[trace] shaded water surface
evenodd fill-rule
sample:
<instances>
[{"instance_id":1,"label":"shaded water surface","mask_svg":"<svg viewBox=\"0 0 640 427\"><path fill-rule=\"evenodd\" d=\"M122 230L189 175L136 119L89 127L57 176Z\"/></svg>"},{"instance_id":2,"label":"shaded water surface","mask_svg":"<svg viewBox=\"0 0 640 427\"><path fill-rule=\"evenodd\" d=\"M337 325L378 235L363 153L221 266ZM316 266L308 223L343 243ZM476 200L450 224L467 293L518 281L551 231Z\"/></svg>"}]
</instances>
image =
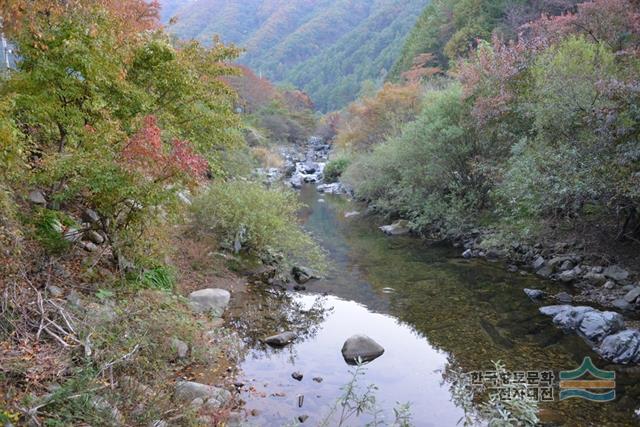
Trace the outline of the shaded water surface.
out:
<instances>
[{"instance_id":1,"label":"shaded water surface","mask_svg":"<svg viewBox=\"0 0 640 427\"><path fill-rule=\"evenodd\" d=\"M304 216L306 227L329 253L330 265L326 278L309 285L308 290L293 297L302 311L312 306L323 293L322 305L329 310L324 317L316 322L314 330L292 346L277 351L255 343L241 364L242 378L246 385L242 394L247 411L255 414L249 418L256 425L293 425L300 414L309 416L304 425L318 425L330 412L330 408L341 394L341 387L350 381L352 368L343 361L340 351L345 338L357 333L368 334L385 348L385 353L367 366L358 381L362 386L375 383L377 403L387 421L393 420L393 409L400 402L410 402L414 426L455 426L464 413L451 399L452 373L492 369L492 360L503 360L508 370L519 371L536 370L557 372L576 368L585 356L591 356L598 367L612 369L578 337L564 334L552 326L550 319L538 313L538 306L526 297L521 289L528 287L558 292L558 285L507 272L502 264L463 260L451 247L430 245L410 237L387 237L378 230L374 220L361 216L346 218L344 213L362 208L342 198L316 193L313 187L302 189L301 198L309 207ZM574 399L542 405L541 420L554 425L633 425L632 411L640 405L638 375L628 371L617 373L617 400L612 403L593 403ZM347 425L362 425L372 420L371 416L349 419ZM296 370L305 376L298 382L290 376ZM337 422L334 416L325 425L333 425ZM313 377L322 377L322 382L313 381Z\"/></svg>"}]
</instances>

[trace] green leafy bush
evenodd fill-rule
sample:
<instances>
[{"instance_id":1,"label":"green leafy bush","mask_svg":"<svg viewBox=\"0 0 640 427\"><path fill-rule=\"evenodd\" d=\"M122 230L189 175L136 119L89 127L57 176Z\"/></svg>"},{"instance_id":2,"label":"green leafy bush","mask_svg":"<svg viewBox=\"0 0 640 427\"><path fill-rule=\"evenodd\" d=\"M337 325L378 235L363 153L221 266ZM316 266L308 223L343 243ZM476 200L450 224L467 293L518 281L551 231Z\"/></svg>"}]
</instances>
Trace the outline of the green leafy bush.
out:
<instances>
[{"instance_id":1,"label":"green leafy bush","mask_svg":"<svg viewBox=\"0 0 640 427\"><path fill-rule=\"evenodd\" d=\"M56 254L62 253L70 247L71 241L65 238L65 230L74 225L74 222L66 215L61 212L46 209L42 209L37 212L32 220L33 221L35 238L39 241L48 252Z\"/></svg>"},{"instance_id":2,"label":"green leafy bush","mask_svg":"<svg viewBox=\"0 0 640 427\"><path fill-rule=\"evenodd\" d=\"M324 171L324 178L326 182L336 182L344 172L350 164L350 159L343 157L329 161L326 165Z\"/></svg>"},{"instance_id":3,"label":"green leafy bush","mask_svg":"<svg viewBox=\"0 0 640 427\"><path fill-rule=\"evenodd\" d=\"M247 251L266 258L275 253L280 253L287 256L289 260L299 258L318 263L322 261L321 252L310 237L298 226L297 213L301 205L293 191L277 188L266 188L257 183L242 181L230 181L212 185L207 192L194 201L193 208L195 216L195 225L200 231L213 233L221 244L236 251Z\"/></svg>"}]
</instances>

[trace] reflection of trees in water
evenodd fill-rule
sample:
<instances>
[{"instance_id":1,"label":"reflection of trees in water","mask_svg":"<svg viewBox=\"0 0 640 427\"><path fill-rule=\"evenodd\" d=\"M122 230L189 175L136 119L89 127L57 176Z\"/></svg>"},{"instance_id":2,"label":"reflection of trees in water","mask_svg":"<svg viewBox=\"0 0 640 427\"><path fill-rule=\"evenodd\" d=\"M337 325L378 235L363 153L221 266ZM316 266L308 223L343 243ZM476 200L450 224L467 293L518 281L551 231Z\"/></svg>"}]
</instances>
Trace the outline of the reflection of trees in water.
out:
<instances>
[{"instance_id":1,"label":"reflection of trees in water","mask_svg":"<svg viewBox=\"0 0 640 427\"><path fill-rule=\"evenodd\" d=\"M259 287L251 287L243 300L241 307L236 307L231 311L229 319L230 325L238 334L247 347L251 349L265 351L277 351L281 349L273 349L263 342L264 338L286 331L291 331L297 334L296 342L304 341L315 336L331 308L325 308L325 298L317 297L311 306L307 308L300 300L290 293L278 289ZM292 350L291 346L286 346Z\"/></svg>"}]
</instances>

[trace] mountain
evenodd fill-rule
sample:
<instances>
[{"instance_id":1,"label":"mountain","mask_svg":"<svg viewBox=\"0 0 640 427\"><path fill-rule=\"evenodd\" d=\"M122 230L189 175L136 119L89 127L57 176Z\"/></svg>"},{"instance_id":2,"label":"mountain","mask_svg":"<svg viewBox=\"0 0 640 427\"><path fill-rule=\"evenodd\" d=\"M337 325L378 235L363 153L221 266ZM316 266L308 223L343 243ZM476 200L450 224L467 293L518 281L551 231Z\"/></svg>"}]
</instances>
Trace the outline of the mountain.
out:
<instances>
[{"instance_id":1,"label":"mountain","mask_svg":"<svg viewBox=\"0 0 640 427\"><path fill-rule=\"evenodd\" d=\"M224 42L236 44L245 48L247 52L240 58L240 62L277 83L289 83L306 91L320 110L327 111L340 108L357 97L365 81L372 81L377 84L382 82L399 56L406 37L429 0L162 0L164 22L175 16L178 22L168 28L179 37L209 41L213 35L219 35Z\"/></svg>"}]
</instances>

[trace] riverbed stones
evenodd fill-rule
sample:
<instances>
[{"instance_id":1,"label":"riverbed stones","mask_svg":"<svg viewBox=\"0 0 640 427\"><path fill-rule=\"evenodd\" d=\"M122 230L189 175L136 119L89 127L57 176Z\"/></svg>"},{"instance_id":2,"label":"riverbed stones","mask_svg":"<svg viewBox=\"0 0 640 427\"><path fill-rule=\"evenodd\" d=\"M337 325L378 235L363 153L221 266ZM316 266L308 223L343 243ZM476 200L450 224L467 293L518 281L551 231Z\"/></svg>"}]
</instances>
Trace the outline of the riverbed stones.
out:
<instances>
[{"instance_id":1,"label":"riverbed stones","mask_svg":"<svg viewBox=\"0 0 640 427\"><path fill-rule=\"evenodd\" d=\"M463 258L467 259L471 259L473 255L473 253L471 249L466 249L462 254Z\"/></svg>"},{"instance_id":2,"label":"riverbed stones","mask_svg":"<svg viewBox=\"0 0 640 427\"><path fill-rule=\"evenodd\" d=\"M279 334L268 337L264 340L266 344L276 347L281 347L286 345L292 342L297 338L297 334L290 331L286 331Z\"/></svg>"},{"instance_id":3,"label":"riverbed stones","mask_svg":"<svg viewBox=\"0 0 640 427\"><path fill-rule=\"evenodd\" d=\"M558 302L566 304L570 303L573 301L573 297L569 294L566 292L561 292L557 294L556 295L555 297Z\"/></svg>"},{"instance_id":4,"label":"riverbed stones","mask_svg":"<svg viewBox=\"0 0 640 427\"><path fill-rule=\"evenodd\" d=\"M545 259L541 256L537 256L532 263L532 267L534 271L537 271L541 269L546 264Z\"/></svg>"},{"instance_id":5,"label":"riverbed stones","mask_svg":"<svg viewBox=\"0 0 640 427\"><path fill-rule=\"evenodd\" d=\"M317 279L318 278L312 270L306 267L300 266L293 266L291 273L295 281L299 284L304 284L308 282L313 279Z\"/></svg>"},{"instance_id":6,"label":"riverbed stones","mask_svg":"<svg viewBox=\"0 0 640 427\"><path fill-rule=\"evenodd\" d=\"M634 303L640 296L640 287L636 287L628 291L628 292L624 297L625 300L630 303Z\"/></svg>"},{"instance_id":7,"label":"riverbed stones","mask_svg":"<svg viewBox=\"0 0 640 427\"><path fill-rule=\"evenodd\" d=\"M553 317L553 323L559 327L566 331L575 331L585 338L592 342L598 342L606 336L617 332L623 328L624 324L623 318L620 314L608 311L603 312L587 306L556 305L539 308L541 313Z\"/></svg>"},{"instance_id":8,"label":"riverbed stones","mask_svg":"<svg viewBox=\"0 0 640 427\"><path fill-rule=\"evenodd\" d=\"M346 340L341 350L343 357L348 364L354 364L368 362L372 361L380 356L384 353L384 348L371 338L363 334L358 334L352 336Z\"/></svg>"},{"instance_id":9,"label":"riverbed stones","mask_svg":"<svg viewBox=\"0 0 640 427\"><path fill-rule=\"evenodd\" d=\"M409 221L400 219L389 225L384 225L379 227L385 234L390 235L399 235L408 234L410 231L410 225Z\"/></svg>"},{"instance_id":10,"label":"riverbed stones","mask_svg":"<svg viewBox=\"0 0 640 427\"><path fill-rule=\"evenodd\" d=\"M218 387L200 383L188 381L180 381L176 383L175 394L175 399L185 402L191 402L196 399L202 399L204 404L211 402L215 404L219 407L222 406L231 400L231 393L225 389Z\"/></svg>"},{"instance_id":11,"label":"riverbed stones","mask_svg":"<svg viewBox=\"0 0 640 427\"><path fill-rule=\"evenodd\" d=\"M602 357L615 363L623 364L636 363L640 363L640 332L637 330L627 329L605 338L597 350Z\"/></svg>"},{"instance_id":12,"label":"riverbed stones","mask_svg":"<svg viewBox=\"0 0 640 427\"><path fill-rule=\"evenodd\" d=\"M623 281L629 278L629 272L623 269L617 265L613 265L606 268L603 273L606 277L613 280L618 282Z\"/></svg>"},{"instance_id":13,"label":"riverbed stones","mask_svg":"<svg viewBox=\"0 0 640 427\"><path fill-rule=\"evenodd\" d=\"M303 374L297 371L295 373L294 371L291 375L292 378L298 381L301 381L303 378Z\"/></svg>"},{"instance_id":14,"label":"riverbed stones","mask_svg":"<svg viewBox=\"0 0 640 427\"><path fill-rule=\"evenodd\" d=\"M634 307L633 306L623 298L620 298L616 299L611 302L611 306L620 310L627 311L625 310L630 310Z\"/></svg>"},{"instance_id":15,"label":"riverbed stones","mask_svg":"<svg viewBox=\"0 0 640 427\"><path fill-rule=\"evenodd\" d=\"M524 292L529 298L534 299L534 300L543 298L546 295L544 291L536 289L532 289L526 288L525 287Z\"/></svg>"},{"instance_id":16,"label":"riverbed stones","mask_svg":"<svg viewBox=\"0 0 640 427\"><path fill-rule=\"evenodd\" d=\"M189 296L190 304L193 311L197 313L211 313L213 316L218 317L222 316L230 300L230 294L227 290L221 289L203 289L192 292Z\"/></svg>"}]
</instances>

